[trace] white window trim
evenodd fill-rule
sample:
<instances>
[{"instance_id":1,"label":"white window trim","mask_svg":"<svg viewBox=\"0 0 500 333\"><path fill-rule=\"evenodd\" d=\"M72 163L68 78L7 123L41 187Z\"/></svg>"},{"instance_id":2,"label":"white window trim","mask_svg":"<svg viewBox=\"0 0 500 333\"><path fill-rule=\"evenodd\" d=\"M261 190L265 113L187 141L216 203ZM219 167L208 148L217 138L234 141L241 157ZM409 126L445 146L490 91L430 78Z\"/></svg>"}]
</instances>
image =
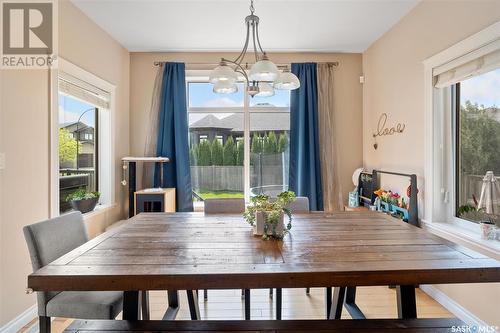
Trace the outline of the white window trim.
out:
<instances>
[{"instance_id":1,"label":"white window trim","mask_svg":"<svg viewBox=\"0 0 500 333\"><path fill-rule=\"evenodd\" d=\"M443 117L437 113L435 104L435 89L433 85L433 73L434 69L470 54L476 50L495 41L500 39L500 20L490 26L424 61L424 83L425 95L424 100L425 104L424 117L425 133L424 137L425 155L424 217L422 221L424 225L431 230L435 231L445 238L461 239L466 243L473 243L480 247L496 251L500 250L499 241L491 241L481 240L479 236L479 225L454 216L455 193L454 188L454 181L448 182L440 171L442 164L450 160L449 150L444 145L442 138L442 130L438 118ZM436 154L435 147L440 147L440 152ZM443 195L448 198L445 203L442 199ZM446 188L442 188L443 182L448 184Z\"/></svg>"},{"instance_id":2,"label":"white window trim","mask_svg":"<svg viewBox=\"0 0 500 333\"><path fill-rule=\"evenodd\" d=\"M114 145L115 139L115 118L116 86L62 58L58 58L58 67L51 70L51 104L50 127L50 169L49 173L50 191L50 217L60 216L59 209L59 137L58 133L59 127L58 115L59 111L59 101L58 82L59 72L63 72L71 75L100 89L110 94L110 107L104 112L99 112L99 163L98 167L99 177L99 190L101 194L100 206L104 209L116 206L115 193L115 165L114 161L115 151ZM94 213L90 212L84 215L90 216Z\"/></svg>"},{"instance_id":3,"label":"white window trim","mask_svg":"<svg viewBox=\"0 0 500 333\"><path fill-rule=\"evenodd\" d=\"M238 80L239 83L243 83L245 91L244 96L244 102L242 107L189 107L189 93L187 88L186 91L187 109L188 113L210 113L214 112L219 113L243 113L247 116L244 117L244 142L250 142L250 113L269 112L289 112L290 108L288 107L260 107L250 106L250 98L246 90L247 85L244 81L243 75ZM244 147L244 196L246 204L250 202L250 145L246 144ZM193 82L208 83L210 70L186 70L186 83Z\"/></svg>"}]
</instances>

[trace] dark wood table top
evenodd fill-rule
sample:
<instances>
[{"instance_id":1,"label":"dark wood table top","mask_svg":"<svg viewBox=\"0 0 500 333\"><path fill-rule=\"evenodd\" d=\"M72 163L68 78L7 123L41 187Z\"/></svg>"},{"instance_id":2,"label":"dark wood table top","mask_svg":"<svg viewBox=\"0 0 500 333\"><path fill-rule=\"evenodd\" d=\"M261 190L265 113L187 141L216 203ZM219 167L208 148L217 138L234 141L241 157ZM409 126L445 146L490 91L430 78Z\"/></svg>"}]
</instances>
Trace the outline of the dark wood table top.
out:
<instances>
[{"instance_id":1,"label":"dark wood table top","mask_svg":"<svg viewBox=\"0 0 500 333\"><path fill-rule=\"evenodd\" d=\"M292 232L282 241L265 241L253 235L251 227L238 215L205 215L201 213L161 213L136 215L125 224L99 236L34 273L28 276L28 287L36 291L97 290L167 290L243 288L353 286L496 282L500 282L500 262L457 245L401 221L376 212L340 212L331 214L321 213L294 215Z\"/></svg>"}]
</instances>

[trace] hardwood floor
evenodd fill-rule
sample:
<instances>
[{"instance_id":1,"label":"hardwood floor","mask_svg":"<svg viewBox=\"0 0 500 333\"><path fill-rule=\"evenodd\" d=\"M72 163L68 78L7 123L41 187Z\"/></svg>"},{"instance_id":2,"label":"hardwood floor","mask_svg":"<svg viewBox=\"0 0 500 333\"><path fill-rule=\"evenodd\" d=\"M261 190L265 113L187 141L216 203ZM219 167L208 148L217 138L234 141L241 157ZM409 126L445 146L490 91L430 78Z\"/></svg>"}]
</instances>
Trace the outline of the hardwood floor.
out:
<instances>
[{"instance_id":1,"label":"hardwood floor","mask_svg":"<svg viewBox=\"0 0 500 333\"><path fill-rule=\"evenodd\" d=\"M312 288L310 295L305 295L305 289L283 289L283 319L325 319L324 288ZM208 292L208 302L203 301L202 290L199 296L200 312L203 319L221 319L234 320L243 318L243 304L240 290L213 290ZM357 303L368 318L397 318L396 299L396 291L387 287L359 287L357 294ZM251 306L252 310L252 319L275 319L275 304L269 297L269 290L265 290L252 290ZM417 310L419 318L435 318L454 317L450 312L417 288ZM166 292L154 291L150 293L151 319L161 319L167 305ZM73 320L56 317L52 323L52 333L61 333ZM176 318L186 320L190 319L185 292L180 292L181 308ZM349 319L350 317L344 308L342 318ZM28 325L18 332L23 333L32 325ZM31 322L36 324L36 319Z\"/></svg>"}]
</instances>

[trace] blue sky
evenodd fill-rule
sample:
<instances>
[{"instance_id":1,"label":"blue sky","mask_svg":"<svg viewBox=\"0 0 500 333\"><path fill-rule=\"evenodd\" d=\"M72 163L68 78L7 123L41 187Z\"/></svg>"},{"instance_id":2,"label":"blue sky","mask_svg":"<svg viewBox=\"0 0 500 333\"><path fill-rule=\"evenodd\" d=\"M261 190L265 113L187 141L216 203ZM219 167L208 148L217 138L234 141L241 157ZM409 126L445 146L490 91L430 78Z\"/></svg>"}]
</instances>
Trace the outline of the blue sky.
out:
<instances>
[{"instance_id":1,"label":"blue sky","mask_svg":"<svg viewBox=\"0 0 500 333\"><path fill-rule=\"evenodd\" d=\"M76 122L82 113L87 110L94 107L93 105L86 103L66 95L60 94L59 97L59 122L60 124L72 122ZM81 122L82 122L94 128L95 121L94 116L94 112L89 111L81 118Z\"/></svg>"},{"instance_id":2,"label":"blue sky","mask_svg":"<svg viewBox=\"0 0 500 333\"><path fill-rule=\"evenodd\" d=\"M493 106L500 107L500 68L481 75L462 81L460 86L461 94L461 103L464 104L466 100L468 100L479 105L483 105L486 107L491 107Z\"/></svg>"},{"instance_id":3,"label":"blue sky","mask_svg":"<svg viewBox=\"0 0 500 333\"><path fill-rule=\"evenodd\" d=\"M189 105L193 107L243 107L244 99L244 88L243 84L238 84L238 92L231 94L217 94L213 92L213 85L209 83L190 83L188 88L189 90ZM280 90L276 90L276 95L269 97L255 97L250 100L250 105L253 106L257 104L268 103L280 107L288 107L290 103L289 91Z\"/></svg>"}]
</instances>

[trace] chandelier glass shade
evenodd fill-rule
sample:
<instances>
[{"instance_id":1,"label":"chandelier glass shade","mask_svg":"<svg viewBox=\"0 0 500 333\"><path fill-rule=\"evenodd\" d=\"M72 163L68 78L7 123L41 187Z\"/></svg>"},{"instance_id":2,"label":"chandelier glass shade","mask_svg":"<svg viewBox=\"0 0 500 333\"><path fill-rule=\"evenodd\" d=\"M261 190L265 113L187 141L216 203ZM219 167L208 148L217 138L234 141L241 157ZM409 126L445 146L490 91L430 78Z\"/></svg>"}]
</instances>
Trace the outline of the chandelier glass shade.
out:
<instances>
[{"instance_id":1,"label":"chandelier glass shade","mask_svg":"<svg viewBox=\"0 0 500 333\"><path fill-rule=\"evenodd\" d=\"M273 96L276 94L272 85L266 82L260 82L258 88L259 88L259 92L255 95L261 97L268 97Z\"/></svg>"},{"instance_id":2,"label":"chandelier glass shade","mask_svg":"<svg viewBox=\"0 0 500 333\"><path fill-rule=\"evenodd\" d=\"M300 87L300 81L297 77L297 76L287 70L284 70L279 76L277 80L274 83L274 88L279 89L287 90L291 90L296 89Z\"/></svg>"},{"instance_id":3,"label":"chandelier glass shade","mask_svg":"<svg viewBox=\"0 0 500 333\"><path fill-rule=\"evenodd\" d=\"M250 81L256 81L273 82L277 79L279 75L279 71L276 65L272 62L266 57L252 65L250 70L249 77Z\"/></svg>"},{"instance_id":4,"label":"chandelier glass shade","mask_svg":"<svg viewBox=\"0 0 500 333\"><path fill-rule=\"evenodd\" d=\"M212 70L209 77L209 81L214 84L213 91L217 93L232 93L237 92L236 82L239 76L243 76L247 84L247 93L252 97L256 95L261 96L274 96L274 89L293 90L300 87L300 83L298 78L286 68L281 72L276 65L268 57L261 45L258 32L259 17L254 14L254 0L251 0L250 13L245 19L246 29L246 39L242 50L238 57L234 60L222 58L219 66ZM255 61L247 74L247 66L243 67L242 63L246 55L250 43L252 43Z\"/></svg>"},{"instance_id":5,"label":"chandelier glass shade","mask_svg":"<svg viewBox=\"0 0 500 333\"><path fill-rule=\"evenodd\" d=\"M237 73L229 66L228 66L226 62L222 61L221 62L210 74L209 80L210 82L215 84L219 82L225 82L234 83L237 81L238 77Z\"/></svg>"},{"instance_id":6,"label":"chandelier glass shade","mask_svg":"<svg viewBox=\"0 0 500 333\"><path fill-rule=\"evenodd\" d=\"M238 90L237 84L233 81L234 82L226 81L219 81L213 84L213 92L216 93L228 94L237 92Z\"/></svg>"}]
</instances>

